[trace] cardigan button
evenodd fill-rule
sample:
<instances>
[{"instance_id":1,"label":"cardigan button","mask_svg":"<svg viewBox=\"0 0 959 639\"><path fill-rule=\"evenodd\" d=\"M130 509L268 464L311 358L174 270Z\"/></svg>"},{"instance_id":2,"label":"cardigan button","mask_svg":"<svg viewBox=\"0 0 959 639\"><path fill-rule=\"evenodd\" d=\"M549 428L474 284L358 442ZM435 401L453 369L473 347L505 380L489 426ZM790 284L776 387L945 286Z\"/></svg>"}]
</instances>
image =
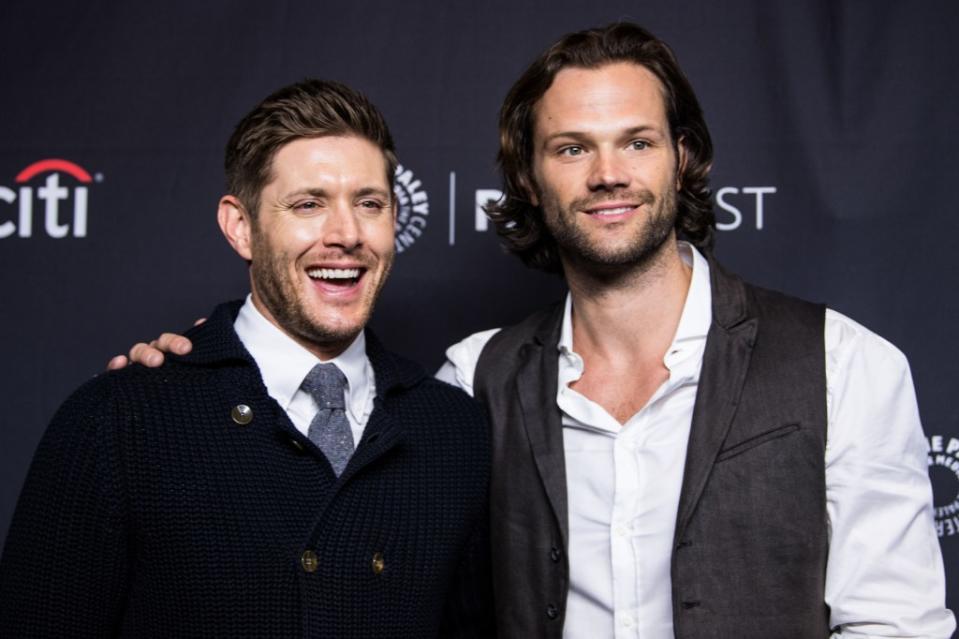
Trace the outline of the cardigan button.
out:
<instances>
[{"instance_id":1,"label":"cardigan button","mask_svg":"<svg viewBox=\"0 0 959 639\"><path fill-rule=\"evenodd\" d=\"M372 571L375 575L379 575L384 571L385 567L385 561L381 552L377 552L373 554L371 565Z\"/></svg>"},{"instance_id":2,"label":"cardigan button","mask_svg":"<svg viewBox=\"0 0 959 639\"><path fill-rule=\"evenodd\" d=\"M310 550L305 550L301 556L301 565L304 571L308 573L312 573L316 571L318 567L318 557L314 551Z\"/></svg>"},{"instance_id":3,"label":"cardigan button","mask_svg":"<svg viewBox=\"0 0 959 639\"><path fill-rule=\"evenodd\" d=\"M551 603L546 606L546 616L551 620L555 620L559 615L559 611L556 605Z\"/></svg>"},{"instance_id":4,"label":"cardigan button","mask_svg":"<svg viewBox=\"0 0 959 639\"><path fill-rule=\"evenodd\" d=\"M234 422L239 425L247 425L253 420L253 412L251 408L244 404L239 404L231 409L231 417Z\"/></svg>"}]
</instances>

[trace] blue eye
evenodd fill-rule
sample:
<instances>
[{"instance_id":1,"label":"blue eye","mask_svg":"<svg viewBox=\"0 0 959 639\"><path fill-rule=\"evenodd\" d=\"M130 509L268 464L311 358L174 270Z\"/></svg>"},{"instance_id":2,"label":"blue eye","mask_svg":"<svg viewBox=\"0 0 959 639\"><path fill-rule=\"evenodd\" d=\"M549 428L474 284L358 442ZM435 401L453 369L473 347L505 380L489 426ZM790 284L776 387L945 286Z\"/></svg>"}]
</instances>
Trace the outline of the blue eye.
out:
<instances>
[{"instance_id":1,"label":"blue eye","mask_svg":"<svg viewBox=\"0 0 959 639\"><path fill-rule=\"evenodd\" d=\"M649 143L644 140L636 140L632 142L631 141L631 145L634 150L643 150L649 147Z\"/></svg>"},{"instance_id":2,"label":"blue eye","mask_svg":"<svg viewBox=\"0 0 959 639\"><path fill-rule=\"evenodd\" d=\"M573 145L561 148L558 152L562 155L573 156L577 156L583 153L584 149L580 146Z\"/></svg>"}]
</instances>

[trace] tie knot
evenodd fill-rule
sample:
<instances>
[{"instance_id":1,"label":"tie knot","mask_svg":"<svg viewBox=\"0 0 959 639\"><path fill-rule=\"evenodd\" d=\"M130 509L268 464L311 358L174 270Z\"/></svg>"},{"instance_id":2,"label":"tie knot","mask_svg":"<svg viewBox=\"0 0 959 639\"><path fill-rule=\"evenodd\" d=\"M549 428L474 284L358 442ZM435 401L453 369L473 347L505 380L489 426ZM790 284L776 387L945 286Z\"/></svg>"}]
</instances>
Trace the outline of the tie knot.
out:
<instances>
[{"instance_id":1,"label":"tie knot","mask_svg":"<svg viewBox=\"0 0 959 639\"><path fill-rule=\"evenodd\" d=\"M346 377L336 365L329 363L319 363L313 367L303 381L302 386L314 399L319 409L345 409L344 393L347 383Z\"/></svg>"}]
</instances>

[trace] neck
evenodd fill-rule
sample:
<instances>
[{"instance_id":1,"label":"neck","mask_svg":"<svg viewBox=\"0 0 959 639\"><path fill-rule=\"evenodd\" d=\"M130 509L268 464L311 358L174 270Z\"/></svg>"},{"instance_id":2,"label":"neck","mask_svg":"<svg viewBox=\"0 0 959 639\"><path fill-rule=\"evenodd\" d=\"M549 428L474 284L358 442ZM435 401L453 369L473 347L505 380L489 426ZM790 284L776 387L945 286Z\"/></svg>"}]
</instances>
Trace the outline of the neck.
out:
<instances>
[{"instance_id":1,"label":"neck","mask_svg":"<svg viewBox=\"0 0 959 639\"><path fill-rule=\"evenodd\" d=\"M277 319L254 289L251 296L254 306L263 317L291 339L322 361L329 361L342 354L356 339L358 332L343 339L324 342L315 341L286 326Z\"/></svg>"},{"instance_id":2,"label":"neck","mask_svg":"<svg viewBox=\"0 0 959 639\"><path fill-rule=\"evenodd\" d=\"M661 360L672 342L681 317L691 278L691 268L681 259L676 239L670 238L644 263L614 274L594 272L563 261L572 299L574 349L582 355L600 357L609 361Z\"/></svg>"}]
</instances>

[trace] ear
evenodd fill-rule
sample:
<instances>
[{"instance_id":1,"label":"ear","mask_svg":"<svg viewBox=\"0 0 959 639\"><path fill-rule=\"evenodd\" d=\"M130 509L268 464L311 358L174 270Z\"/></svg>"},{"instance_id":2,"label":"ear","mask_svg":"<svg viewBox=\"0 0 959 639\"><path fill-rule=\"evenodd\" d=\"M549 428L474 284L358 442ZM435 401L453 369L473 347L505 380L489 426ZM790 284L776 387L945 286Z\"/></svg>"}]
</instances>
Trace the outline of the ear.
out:
<instances>
[{"instance_id":1,"label":"ear","mask_svg":"<svg viewBox=\"0 0 959 639\"><path fill-rule=\"evenodd\" d=\"M676 148L677 150L676 190L677 192L681 190L683 177L686 169L688 158L688 152L685 144L685 140L682 136L677 142Z\"/></svg>"},{"instance_id":2,"label":"ear","mask_svg":"<svg viewBox=\"0 0 959 639\"><path fill-rule=\"evenodd\" d=\"M219 202L217 216L221 231L231 246L247 262L252 261L251 238L253 221L244 207L236 197L231 195L224 195Z\"/></svg>"}]
</instances>

